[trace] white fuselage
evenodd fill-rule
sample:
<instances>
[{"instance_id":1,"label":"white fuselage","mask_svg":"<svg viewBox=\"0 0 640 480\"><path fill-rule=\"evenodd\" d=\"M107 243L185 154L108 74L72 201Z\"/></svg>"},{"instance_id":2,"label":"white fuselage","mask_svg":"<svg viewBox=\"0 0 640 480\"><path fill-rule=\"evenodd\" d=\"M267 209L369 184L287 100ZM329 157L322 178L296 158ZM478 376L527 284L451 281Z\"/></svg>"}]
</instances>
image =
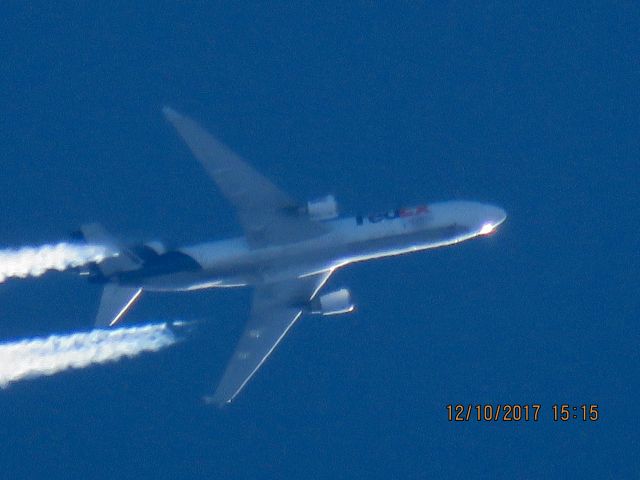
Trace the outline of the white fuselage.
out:
<instances>
[{"instance_id":1,"label":"white fuselage","mask_svg":"<svg viewBox=\"0 0 640 480\"><path fill-rule=\"evenodd\" d=\"M233 287L260 284L332 270L351 263L423 250L454 244L492 231L507 217L503 209L475 202L452 201L411 208L403 208L372 215L351 217L322 222L330 228L328 233L316 238L300 242L263 248L251 248L243 237L203 243L180 248L172 253L188 256L196 267L187 269L177 267L175 271L166 268L159 274L150 269L143 268L129 274L122 274L117 281L124 285L135 285L147 290L166 291L189 290L218 287Z\"/></svg>"}]
</instances>

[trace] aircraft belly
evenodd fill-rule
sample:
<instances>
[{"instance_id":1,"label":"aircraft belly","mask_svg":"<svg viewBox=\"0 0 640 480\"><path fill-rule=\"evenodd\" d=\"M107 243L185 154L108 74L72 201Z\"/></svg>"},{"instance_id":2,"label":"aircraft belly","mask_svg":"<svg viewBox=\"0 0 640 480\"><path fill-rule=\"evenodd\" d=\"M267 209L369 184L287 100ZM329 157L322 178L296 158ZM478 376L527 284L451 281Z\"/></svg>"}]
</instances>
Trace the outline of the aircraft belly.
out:
<instances>
[{"instance_id":1,"label":"aircraft belly","mask_svg":"<svg viewBox=\"0 0 640 480\"><path fill-rule=\"evenodd\" d=\"M259 249L236 249L233 255L228 255L229 251L208 247L199 251L196 259L201 268L197 270L157 274L141 271L135 276L120 279L120 284L140 286L148 290L169 291L192 290L206 288L217 288L253 285L272 282L284 277L301 276L309 273L331 269L353 262L401 254L424 249L434 248L456 242L465 231L460 227L439 228L384 236L377 235L373 236L362 235L354 236L345 235L339 232L313 240Z\"/></svg>"},{"instance_id":2,"label":"aircraft belly","mask_svg":"<svg viewBox=\"0 0 640 480\"><path fill-rule=\"evenodd\" d=\"M348 263L361 261L389 256L393 256L417 251L435 248L454 243L465 231L464 227L452 226L441 228L425 229L393 235L364 238L355 238L338 246L335 251L334 258L341 260L340 265Z\"/></svg>"},{"instance_id":3,"label":"aircraft belly","mask_svg":"<svg viewBox=\"0 0 640 480\"><path fill-rule=\"evenodd\" d=\"M233 277L221 278L210 272L204 271L194 272L186 272L174 273L166 275L158 275L139 278L134 281L130 279L118 282L122 286L133 285L138 286L148 291L168 292L173 291L188 291L209 288L237 286L243 286L248 284L246 278Z\"/></svg>"}]
</instances>

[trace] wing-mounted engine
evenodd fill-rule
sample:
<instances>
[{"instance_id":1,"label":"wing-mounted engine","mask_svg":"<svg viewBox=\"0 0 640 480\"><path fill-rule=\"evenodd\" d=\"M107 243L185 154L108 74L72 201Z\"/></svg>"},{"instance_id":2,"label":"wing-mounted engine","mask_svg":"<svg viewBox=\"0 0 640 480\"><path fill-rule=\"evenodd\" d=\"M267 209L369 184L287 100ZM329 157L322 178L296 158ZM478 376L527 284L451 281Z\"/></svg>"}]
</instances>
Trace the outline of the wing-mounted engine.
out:
<instances>
[{"instance_id":1,"label":"wing-mounted engine","mask_svg":"<svg viewBox=\"0 0 640 480\"><path fill-rule=\"evenodd\" d=\"M337 315L351 312L356 308L351 298L351 294L349 290L345 288L325 294L318 297L311 302L311 313L322 315Z\"/></svg>"},{"instance_id":2,"label":"wing-mounted engine","mask_svg":"<svg viewBox=\"0 0 640 480\"><path fill-rule=\"evenodd\" d=\"M327 196L317 199L309 201L305 207L302 207L303 212L307 214L312 220L316 220L318 221L334 219L339 216L337 201L333 195L327 195Z\"/></svg>"}]
</instances>

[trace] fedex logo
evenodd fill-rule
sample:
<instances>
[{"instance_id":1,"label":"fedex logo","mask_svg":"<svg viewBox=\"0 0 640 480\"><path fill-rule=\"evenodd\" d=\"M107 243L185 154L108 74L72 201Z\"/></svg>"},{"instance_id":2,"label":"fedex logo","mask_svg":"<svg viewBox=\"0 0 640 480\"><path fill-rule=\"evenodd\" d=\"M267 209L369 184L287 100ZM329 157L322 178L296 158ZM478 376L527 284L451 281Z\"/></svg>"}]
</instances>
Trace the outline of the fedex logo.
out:
<instances>
[{"instance_id":1,"label":"fedex logo","mask_svg":"<svg viewBox=\"0 0 640 480\"><path fill-rule=\"evenodd\" d=\"M372 214L366 217L370 223L377 223L386 220L392 220L398 218L403 218L426 214L430 211L426 205L422 205L414 208L401 208L381 213ZM364 221L364 217L361 215L357 215L356 220L358 225L362 225Z\"/></svg>"}]
</instances>

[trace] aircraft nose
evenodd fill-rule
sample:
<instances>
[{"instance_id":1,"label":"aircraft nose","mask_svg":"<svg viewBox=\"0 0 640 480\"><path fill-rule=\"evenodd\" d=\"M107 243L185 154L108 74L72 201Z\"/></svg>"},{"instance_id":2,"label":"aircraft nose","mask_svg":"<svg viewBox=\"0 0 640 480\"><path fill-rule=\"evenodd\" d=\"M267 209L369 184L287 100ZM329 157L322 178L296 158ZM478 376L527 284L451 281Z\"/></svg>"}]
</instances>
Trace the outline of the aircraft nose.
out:
<instances>
[{"instance_id":1,"label":"aircraft nose","mask_svg":"<svg viewBox=\"0 0 640 480\"><path fill-rule=\"evenodd\" d=\"M481 228L480 226L479 235L489 235L495 232L496 228L505 221L507 215L504 209L494 206L486 206L484 210L483 221Z\"/></svg>"},{"instance_id":2,"label":"aircraft nose","mask_svg":"<svg viewBox=\"0 0 640 480\"><path fill-rule=\"evenodd\" d=\"M507 214L505 210L499 207L494 207L494 212L492 215L492 219L496 227L498 226L506 220L507 216Z\"/></svg>"}]
</instances>

